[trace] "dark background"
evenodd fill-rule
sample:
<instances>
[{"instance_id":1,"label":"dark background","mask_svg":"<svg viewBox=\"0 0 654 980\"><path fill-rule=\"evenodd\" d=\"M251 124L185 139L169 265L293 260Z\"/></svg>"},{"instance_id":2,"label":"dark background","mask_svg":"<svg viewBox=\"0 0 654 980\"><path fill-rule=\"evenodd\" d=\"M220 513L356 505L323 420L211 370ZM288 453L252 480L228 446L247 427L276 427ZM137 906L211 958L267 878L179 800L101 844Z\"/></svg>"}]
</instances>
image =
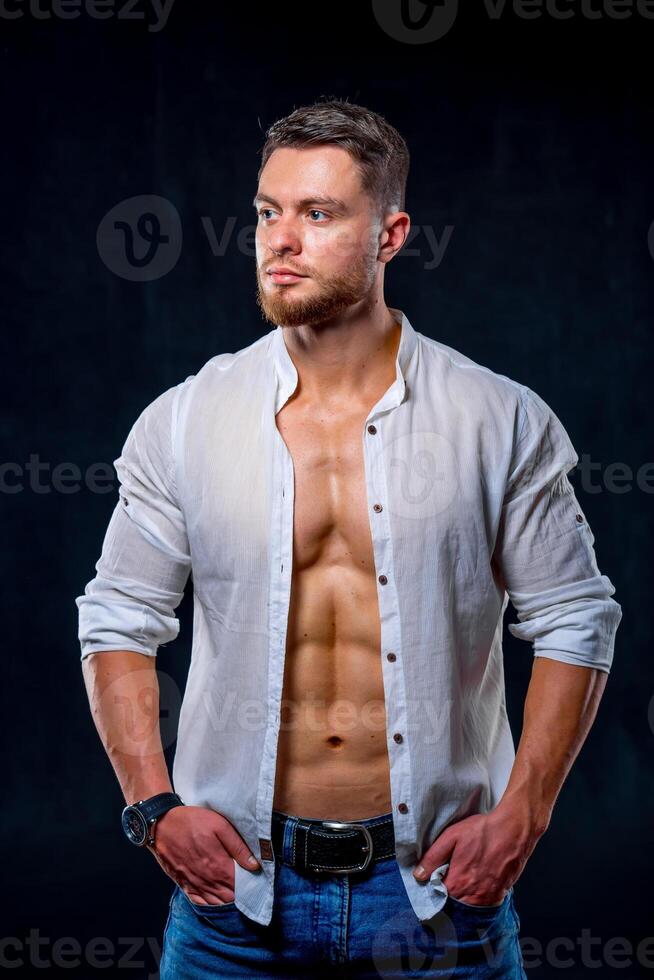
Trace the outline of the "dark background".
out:
<instances>
[{"instance_id":1,"label":"dark background","mask_svg":"<svg viewBox=\"0 0 654 980\"><path fill-rule=\"evenodd\" d=\"M213 354L241 349L271 328L256 309L253 250L236 244L239 231L253 227L258 154L268 125L294 107L330 94L380 110L405 135L413 156L406 204L415 226L453 231L436 269L423 231L386 271L386 301L406 311L415 329L536 390L561 417L577 450L597 464L591 493L571 476L595 537L599 567L613 581L623 612L611 674L595 725L560 795L549 830L539 843L515 889L529 977L654 976L654 941L638 957L636 945L654 934L653 839L654 658L651 647L651 552L654 479L637 486L637 468L654 460L650 423L654 233L652 90L653 21L641 16L526 20L507 8L497 21L471 1L446 36L429 44L403 44L382 30L369 3L201 6L176 0L165 28L150 32L147 20L40 17L15 1L20 19L0 18L2 82L2 331L3 413L2 526L4 571L3 718L3 906L0 968L41 975L39 955L53 974L154 977L172 885L149 853L130 847L119 828L123 797L93 725L82 680L75 600L91 577L117 493L115 475L94 491L85 475L92 464L112 465L136 416L160 392L198 370ZM183 232L179 257L169 272L149 281L132 281L108 265L97 227L112 207L138 195L159 195L175 206ZM178 641L159 651L169 761L173 761L175 716L190 656L191 606L187 589ZM510 717L517 745L532 660L530 647L506 634L505 653ZM103 970L69 952L58 958L55 944L66 936L82 944L106 936ZM229 220L235 227L223 254L214 255L205 230L211 221L219 239ZM633 477L606 487L607 467L616 462L631 467ZM533 950L559 936L569 944L554 951L568 967ZM633 944L612 963L608 945L619 936ZM63 486L57 465L79 466L78 479ZM38 485L25 469L31 457L42 465ZM586 929L591 953L579 945Z\"/></svg>"}]
</instances>

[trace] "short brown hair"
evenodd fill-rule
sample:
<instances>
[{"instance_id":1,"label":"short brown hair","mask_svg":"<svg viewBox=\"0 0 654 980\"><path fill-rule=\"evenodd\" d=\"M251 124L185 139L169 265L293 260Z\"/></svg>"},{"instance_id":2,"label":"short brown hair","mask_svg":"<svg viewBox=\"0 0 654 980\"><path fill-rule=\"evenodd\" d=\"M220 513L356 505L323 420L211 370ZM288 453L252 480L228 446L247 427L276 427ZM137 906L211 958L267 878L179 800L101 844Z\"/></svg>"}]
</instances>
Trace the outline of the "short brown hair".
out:
<instances>
[{"instance_id":1,"label":"short brown hair","mask_svg":"<svg viewBox=\"0 0 654 980\"><path fill-rule=\"evenodd\" d=\"M364 189L382 210L404 210L406 189L410 159L408 147L400 133L379 114L367 108L340 99L330 98L297 108L289 115L276 121L267 131L258 178L273 151L284 146L298 148L309 146L333 144L345 148L357 162Z\"/></svg>"}]
</instances>

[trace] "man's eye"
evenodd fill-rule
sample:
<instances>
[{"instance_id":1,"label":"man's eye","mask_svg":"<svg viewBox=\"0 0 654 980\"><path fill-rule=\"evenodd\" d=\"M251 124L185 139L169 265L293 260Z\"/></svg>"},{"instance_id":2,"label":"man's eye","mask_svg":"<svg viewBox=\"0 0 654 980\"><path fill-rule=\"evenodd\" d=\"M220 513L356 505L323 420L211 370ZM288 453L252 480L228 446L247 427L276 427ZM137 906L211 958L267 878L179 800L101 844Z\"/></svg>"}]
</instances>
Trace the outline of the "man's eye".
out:
<instances>
[{"instance_id":1,"label":"man's eye","mask_svg":"<svg viewBox=\"0 0 654 980\"><path fill-rule=\"evenodd\" d=\"M269 208L263 208L259 210L259 215L264 217L265 220L265 212L270 212L273 210Z\"/></svg>"},{"instance_id":2,"label":"man's eye","mask_svg":"<svg viewBox=\"0 0 654 980\"><path fill-rule=\"evenodd\" d=\"M311 209L309 212L310 215L321 214L327 217L326 213L316 209Z\"/></svg>"}]
</instances>

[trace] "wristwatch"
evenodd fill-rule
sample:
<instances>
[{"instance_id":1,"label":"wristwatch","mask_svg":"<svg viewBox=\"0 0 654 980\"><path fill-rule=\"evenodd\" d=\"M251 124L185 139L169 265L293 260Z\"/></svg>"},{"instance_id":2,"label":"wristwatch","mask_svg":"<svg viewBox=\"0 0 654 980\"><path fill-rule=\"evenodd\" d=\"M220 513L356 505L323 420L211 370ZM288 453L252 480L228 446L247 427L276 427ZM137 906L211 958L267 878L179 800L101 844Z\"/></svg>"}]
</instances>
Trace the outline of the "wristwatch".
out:
<instances>
[{"instance_id":1,"label":"wristwatch","mask_svg":"<svg viewBox=\"0 0 654 980\"><path fill-rule=\"evenodd\" d=\"M140 847L154 844L153 832L156 820L173 807L185 805L179 794L172 792L164 792L144 800L140 800L123 808L121 820L123 830L128 840L133 844Z\"/></svg>"}]
</instances>

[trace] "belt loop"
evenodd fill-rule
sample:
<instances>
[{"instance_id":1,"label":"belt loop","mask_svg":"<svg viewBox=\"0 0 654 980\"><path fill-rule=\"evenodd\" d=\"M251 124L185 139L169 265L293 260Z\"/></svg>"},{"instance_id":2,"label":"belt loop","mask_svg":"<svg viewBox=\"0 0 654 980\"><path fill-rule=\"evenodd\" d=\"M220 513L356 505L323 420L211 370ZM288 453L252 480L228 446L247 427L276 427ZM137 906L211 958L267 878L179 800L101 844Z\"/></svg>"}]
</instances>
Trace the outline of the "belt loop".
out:
<instances>
[{"instance_id":1,"label":"belt loop","mask_svg":"<svg viewBox=\"0 0 654 980\"><path fill-rule=\"evenodd\" d=\"M296 837L296 832L299 821L298 818L288 815L284 825L283 848L283 861L290 864L294 864L295 859Z\"/></svg>"}]
</instances>

